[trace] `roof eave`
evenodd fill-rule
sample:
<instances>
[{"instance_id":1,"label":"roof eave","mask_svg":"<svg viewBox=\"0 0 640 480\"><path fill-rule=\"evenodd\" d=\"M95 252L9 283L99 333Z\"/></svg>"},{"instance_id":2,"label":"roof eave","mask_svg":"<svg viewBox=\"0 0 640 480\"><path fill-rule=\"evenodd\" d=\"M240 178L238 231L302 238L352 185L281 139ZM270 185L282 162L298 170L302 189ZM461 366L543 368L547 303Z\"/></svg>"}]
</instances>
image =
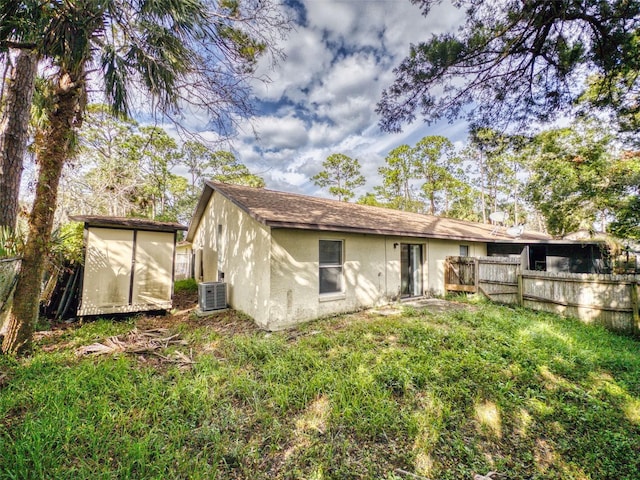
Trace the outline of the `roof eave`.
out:
<instances>
[{"instance_id":1,"label":"roof eave","mask_svg":"<svg viewBox=\"0 0 640 480\"><path fill-rule=\"evenodd\" d=\"M275 229L285 229L308 230L367 234L404 237L425 238L476 242L495 243L505 242L512 243L548 243L550 240L540 239L526 239L516 238L512 239L502 238L494 238L471 236L457 235L435 234L426 232L404 231L381 229L371 229L352 227L341 225L333 225L276 221L265 221L261 223Z\"/></svg>"},{"instance_id":2,"label":"roof eave","mask_svg":"<svg viewBox=\"0 0 640 480\"><path fill-rule=\"evenodd\" d=\"M88 227L139 230L165 232L174 232L187 230L187 227L177 223L167 222L160 222L149 220L135 218L125 219L110 217L91 216L79 215L73 215L68 218L73 221L84 223Z\"/></svg>"}]
</instances>

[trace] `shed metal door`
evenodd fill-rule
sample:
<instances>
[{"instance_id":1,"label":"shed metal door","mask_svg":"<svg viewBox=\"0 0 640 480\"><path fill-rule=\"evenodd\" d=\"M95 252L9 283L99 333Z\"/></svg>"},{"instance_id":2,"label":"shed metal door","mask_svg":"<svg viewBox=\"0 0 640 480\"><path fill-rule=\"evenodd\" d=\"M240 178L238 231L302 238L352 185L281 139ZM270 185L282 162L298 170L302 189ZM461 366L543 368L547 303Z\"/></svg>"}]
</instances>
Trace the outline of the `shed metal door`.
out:
<instances>
[{"instance_id":1,"label":"shed metal door","mask_svg":"<svg viewBox=\"0 0 640 480\"><path fill-rule=\"evenodd\" d=\"M173 260L173 246L174 234L167 232L138 231L136 238L134 272L132 294L132 305L149 306L155 306L159 309L171 308Z\"/></svg>"},{"instance_id":2,"label":"shed metal door","mask_svg":"<svg viewBox=\"0 0 640 480\"><path fill-rule=\"evenodd\" d=\"M79 316L110 314L169 309L172 304L172 290L175 234L171 232L136 231L124 229L94 228L89 227L87 235L85 265L83 280L81 304L77 312Z\"/></svg>"},{"instance_id":3,"label":"shed metal door","mask_svg":"<svg viewBox=\"0 0 640 480\"><path fill-rule=\"evenodd\" d=\"M133 256L133 231L128 230L101 228L90 228L87 233L84 275L82 290L82 304L77 315L94 315L117 312L121 306L129 304L131 277L131 263Z\"/></svg>"}]
</instances>

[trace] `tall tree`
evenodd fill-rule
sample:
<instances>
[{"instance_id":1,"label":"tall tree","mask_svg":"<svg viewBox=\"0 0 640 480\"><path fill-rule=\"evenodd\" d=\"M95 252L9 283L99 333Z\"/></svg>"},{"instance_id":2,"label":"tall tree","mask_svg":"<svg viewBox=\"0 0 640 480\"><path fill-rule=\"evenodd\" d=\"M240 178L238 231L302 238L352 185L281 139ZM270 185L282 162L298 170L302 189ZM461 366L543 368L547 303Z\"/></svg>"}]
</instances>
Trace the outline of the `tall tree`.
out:
<instances>
[{"instance_id":1,"label":"tall tree","mask_svg":"<svg viewBox=\"0 0 640 480\"><path fill-rule=\"evenodd\" d=\"M207 146L197 141L187 141L182 146L182 152L183 156L182 163L187 169L190 179L186 194L179 203L182 216L181 221L188 222L198 202L205 180L210 179L216 181L260 188L265 186L264 178L252 173L247 166L239 162L232 152L220 150L212 150Z\"/></svg>"},{"instance_id":2,"label":"tall tree","mask_svg":"<svg viewBox=\"0 0 640 480\"><path fill-rule=\"evenodd\" d=\"M123 116L114 116L107 105L90 105L83 125L78 134L79 143L78 158L82 159L78 165L67 164L63 175L59 205L63 210L78 213L127 217L135 212L134 196L141 187L141 168L136 144L133 140L138 128L136 122Z\"/></svg>"},{"instance_id":3,"label":"tall tree","mask_svg":"<svg viewBox=\"0 0 640 480\"><path fill-rule=\"evenodd\" d=\"M190 178L190 188L195 195L199 195L205 179L210 179L221 182L231 183L259 188L265 185L264 179L257 175L250 172L247 166L240 163L232 152L221 150L212 150L202 143L195 141L189 141L184 143L182 147L183 157L182 164L187 167Z\"/></svg>"},{"instance_id":4,"label":"tall tree","mask_svg":"<svg viewBox=\"0 0 640 480\"><path fill-rule=\"evenodd\" d=\"M594 109L599 111L602 118L606 114L608 123L616 126L619 133L619 139L636 148L640 147L640 108L638 100L639 87L635 87L635 95L629 95L628 91L636 83L640 72L636 71L630 71L614 79L606 79L598 74L591 77L587 88L579 100L578 105L579 112L588 114Z\"/></svg>"},{"instance_id":5,"label":"tall tree","mask_svg":"<svg viewBox=\"0 0 640 480\"><path fill-rule=\"evenodd\" d=\"M198 195L203 185L204 181L207 177L208 158L212 152L208 147L200 142L194 140L184 141L181 147L182 157L182 163L187 169L189 176L189 190L191 195Z\"/></svg>"},{"instance_id":6,"label":"tall tree","mask_svg":"<svg viewBox=\"0 0 640 480\"><path fill-rule=\"evenodd\" d=\"M365 179L360 172L360 165L359 161L341 153L329 155L322 165L324 169L317 174L310 178L315 184L321 187L329 187L329 193L334 196L340 201L348 201L355 196L354 189L365 184Z\"/></svg>"},{"instance_id":7,"label":"tall tree","mask_svg":"<svg viewBox=\"0 0 640 480\"><path fill-rule=\"evenodd\" d=\"M140 128L139 133L132 138L133 149L136 153L141 172L140 196L144 203L140 206L146 217L159 220L175 219L168 213L172 205L173 198L186 192L187 181L181 182L171 170L180 163L182 155L175 140L159 127L148 126Z\"/></svg>"},{"instance_id":8,"label":"tall tree","mask_svg":"<svg viewBox=\"0 0 640 480\"><path fill-rule=\"evenodd\" d=\"M434 35L428 40L411 46L409 54L395 70L395 82L384 91L377 108L383 130L398 131L404 123L413 121L418 113L427 121L457 117L465 112L484 125L503 125L510 122L529 122L535 119L545 121L557 113L571 108L589 84L589 74L597 77L593 97L603 103L625 111L640 111L637 95L640 85L640 0L504 0L497 6L494 0L459 0L453 5L466 11L466 22L459 31ZM413 0L426 16L440 0Z\"/></svg>"},{"instance_id":9,"label":"tall tree","mask_svg":"<svg viewBox=\"0 0 640 480\"><path fill-rule=\"evenodd\" d=\"M616 210L616 218L610 223L608 231L619 238L640 240L640 195L631 195L623 200Z\"/></svg>"},{"instance_id":10,"label":"tall tree","mask_svg":"<svg viewBox=\"0 0 640 480\"><path fill-rule=\"evenodd\" d=\"M239 162L231 151L218 150L210 153L206 167L207 176L215 181L259 188L264 187L265 183L263 178L250 172L247 166Z\"/></svg>"},{"instance_id":11,"label":"tall tree","mask_svg":"<svg viewBox=\"0 0 640 480\"><path fill-rule=\"evenodd\" d=\"M117 216L130 216L188 223L199 198L204 180L210 178L215 180L257 187L264 187L264 179L253 174L229 152L213 151L199 142L191 140L178 147L177 142L160 127L140 126L130 119L113 117L102 105L90 105L86 122L79 133L81 165L67 165L62 179L59 205L64 212ZM183 167L187 168L187 178L175 173Z\"/></svg>"},{"instance_id":12,"label":"tall tree","mask_svg":"<svg viewBox=\"0 0 640 480\"><path fill-rule=\"evenodd\" d=\"M517 158L514 151L515 140L493 129L474 126L471 130L468 146L464 153L466 160L470 163L473 174L473 183L479 192L480 200L480 211L483 223L487 223L489 213L493 211L504 210L516 212L520 196L516 172L517 164Z\"/></svg>"},{"instance_id":13,"label":"tall tree","mask_svg":"<svg viewBox=\"0 0 640 480\"><path fill-rule=\"evenodd\" d=\"M447 217L476 222L481 222L482 218L481 213L478 207L479 203L479 191L468 182L463 180L459 184L456 190L456 194L451 200L446 210L443 215Z\"/></svg>"},{"instance_id":14,"label":"tall tree","mask_svg":"<svg viewBox=\"0 0 640 480\"><path fill-rule=\"evenodd\" d=\"M411 146L406 145L400 145L394 149L386 156L385 161L386 165L379 168L378 171L382 178L382 185L374 188L375 192L383 201L388 207L402 210L416 212L422 210L423 204L416 197L412 183L414 179L414 164Z\"/></svg>"},{"instance_id":15,"label":"tall tree","mask_svg":"<svg viewBox=\"0 0 640 480\"><path fill-rule=\"evenodd\" d=\"M385 207L386 205L378 200L376 193L368 192L361 196L360 196L356 202L357 204L364 205L380 207Z\"/></svg>"},{"instance_id":16,"label":"tall tree","mask_svg":"<svg viewBox=\"0 0 640 480\"><path fill-rule=\"evenodd\" d=\"M127 118L113 116L104 105L89 105L86 120L78 133L79 145L78 157L83 161L67 164L61 182L59 205L66 212L116 216L133 216L172 221L183 220L192 212L185 212L183 207L188 188L187 180L173 171L183 163L183 152L178 147L177 142L160 127L141 126Z\"/></svg>"},{"instance_id":17,"label":"tall tree","mask_svg":"<svg viewBox=\"0 0 640 480\"><path fill-rule=\"evenodd\" d=\"M609 189L614 191L613 199L615 206L612 211L614 217L607 230L620 238L628 238L640 240L640 151L628 151L622 153L616 160L612 166L614 180L611 184Z\"/></svg>"},{"instance_id":18,"label":"tall tree","mask_svg":"<svg viewBox=\"0 0 640 480\"><path fill-rule=\"evenodd\" d=\"M14 63L10 55L6 55L7 67L10 67L8 77L2 79L5 95L0 94L0 99L3 103L0 120L0 206L0 228L5 227L12 229L16 227L19 193L24 159L28 141L28 128L38 62L38 57L33 51L25 49L18 52Z\"/></svg>"},{"instance_id":19,"label":"tall tree","mask_svg":"<svg viewBox=\"0 0 640 480\"><path fill-rule=\"evenodd\" d=\"M452 143L446 138L441 136L427 136L420 140L411 151L413 156L413 164L416 178L422 181L421 190L428 204L427 213L435 215L447 210L456 190L460 187L460 180L457 176L460 159L455 154ZM437 205L440 201L444 205Z\"/></svg>"},{"instance_id":20,"label":"tall tree","mask_svg":"<svg viewBox=\"0 0 640 480\"><path fill-rule=\"evenodd\" d=\"M206 0L158 0L151 2L139 0L109 0L43 1L23 0L3 3L0 9L0 45L7 46L29 40L29 46L51 65L48 81L46 126L36 135L35 148L39 170L33 207L29 219L29 231L18 281L2 347L3 352L21 353L30 349L32 335L37 316L42 275L52 227L60 177L64 164L74 155L75 135L84 118L88 81L94 80L103 87L105 100L117 112L127 112L133 95L141 88L153 98L153 104L169 117L185 104L205 110L222 131L227 131L233 118L249 111L247 78L251 77L257 58L269 50L272 33L281 31L286 21L268 0L250 0L218 3ZM45 19L37 22L32 17Z\"/></svg>"},{"instance_id":21,"label":"tall tree","mask_svg":"<svg viewBox=\"0 0 640 480\"><path fill-rule=\"evenodd\" d=\"M561 236L580 229L592 230L595 222L604 222L610 215L612 207L619 201L621 190L616 187L622 179L620 174L615 174L616 160L612 150L612 137L599 126L578 124L570 127L545 131L536 136L529 148L528 157L530 162L531 176L526 187L526 194L529 200L545 218L547 229L551 234Z\"/></svg>"}]
</instances>

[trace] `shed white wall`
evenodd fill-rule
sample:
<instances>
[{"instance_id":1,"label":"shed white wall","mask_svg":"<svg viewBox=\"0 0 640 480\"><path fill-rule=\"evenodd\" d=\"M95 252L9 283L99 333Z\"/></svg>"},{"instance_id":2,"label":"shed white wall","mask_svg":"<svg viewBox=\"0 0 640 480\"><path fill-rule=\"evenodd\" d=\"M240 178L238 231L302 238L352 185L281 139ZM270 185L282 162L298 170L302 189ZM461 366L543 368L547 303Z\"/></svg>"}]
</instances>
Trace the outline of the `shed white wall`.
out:
<instances>
[{"instance_id":1,"label":"shed white wall","mask_svg":"<svg viewBox=\"0 0 640 480\"><path fill-rule=\"evenodd\" d=\"M469 247L469 251L468 255L474 257L487 255L486 243L477 243L465 241L451 240L429 239L427 242L427 261L428 279L425 290L428 295L444 295L444 261L447 256L456 256L460 255L460 246L465 245Z\"/></svg>"},{"instance_id":2,"label":"shed white wall","mask_svg":"<svg viewBox=\"0 0 640 480\"><path fill-rule=\"evenodd\" d=\"M173 290L172 286L174 262L174 233L138 231L136 237L136 251L132 295L132 304L137 305L144 305L149 306L162 304L162 308L170 308Z\"/></svg>"},{"instance_id":3,"label":"shed white wall","mask_svg":"<svg viewBox=\"0 0 640 480\"><path fill-rule=\"evenodd\" d=\"M266 328L269 316L270 258L270 246L269 229L256 221L219 193L214 192L195 232L192 247L196 255L195 277L199 281L219 281L219 273L224 273L224 280L227 284L227 298L230 306L251 316L259 326Z\"/></svg>"},{"instance_id":4,"label":"shed white wall","mask_svg":"<svg viewBox=\"0 0 640 480\"><path fill-rule=\"evenodd\" d=\"M136 312L167 309L172 307L172 284L175 234L171 232L138 231L89 226L86 235L86 249L81 301L78 311L78 316Z\"/></svg>"},{"instance_id":5,"label":"shed white wall","mask_svg":"<svg viewBox=\"0 0 640 480\"><path fill-rule=\"evenodd\" d=\"M180 280L192 278L193 272L193 252L191 243L187 243L185 244L177 244L175 252L175 280Z\"/></svg>"}]
</instances>

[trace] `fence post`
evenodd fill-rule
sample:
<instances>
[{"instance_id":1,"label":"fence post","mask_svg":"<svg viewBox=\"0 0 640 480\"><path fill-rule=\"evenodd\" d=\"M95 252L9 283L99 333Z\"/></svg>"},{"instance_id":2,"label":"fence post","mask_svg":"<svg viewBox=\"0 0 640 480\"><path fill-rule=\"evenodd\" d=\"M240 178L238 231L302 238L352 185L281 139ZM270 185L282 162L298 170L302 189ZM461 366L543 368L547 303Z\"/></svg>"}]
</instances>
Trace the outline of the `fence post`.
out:
<instances>
[{"instance_id":1,"label":"fence post","mask_svg":"<svg viewBox=\"0 0 640 480\"><path fill-rule=\"evenodd\" d=\"M518 305L522 307L524 304L523 279L522 270L518 269L517 273L518 293L517 291L518 299Z\"/></svg>"},{"instance_id":2,"label":"fence post","mask_svg":"<svg viewBox=\"0 0 640 480\"><path fill-rule=\"evenodd\" d=\"M479 283L480 283L479 276L479 258L475 257L474 258L474 284L475 292L476 294L480 292Z\"/></svg>"},{"instance_id":3,"label":"fence post","mask_svg":"<svg viewBox=\"0 0 640 480\"><path fill-rule=\"evenodd\" d=\"M450 283L449 275L450 267L450 257L446 256L448 257L445 257L444 266L444 292L446 296L449 292L448 288L448 284Z\"/></svg>"},{"instance_id":4,"label":"fence post","mask_svg":"<svg viewBox=\"0 0 640 480\"><path fill-rule=\"evenodd\" d=\"M638 281L632 281L630 284L631 291L630 297L631 301L633 324L633 329L636 334L640 334L640 310L638 288Z\"/></svg>"}]
</instances>

